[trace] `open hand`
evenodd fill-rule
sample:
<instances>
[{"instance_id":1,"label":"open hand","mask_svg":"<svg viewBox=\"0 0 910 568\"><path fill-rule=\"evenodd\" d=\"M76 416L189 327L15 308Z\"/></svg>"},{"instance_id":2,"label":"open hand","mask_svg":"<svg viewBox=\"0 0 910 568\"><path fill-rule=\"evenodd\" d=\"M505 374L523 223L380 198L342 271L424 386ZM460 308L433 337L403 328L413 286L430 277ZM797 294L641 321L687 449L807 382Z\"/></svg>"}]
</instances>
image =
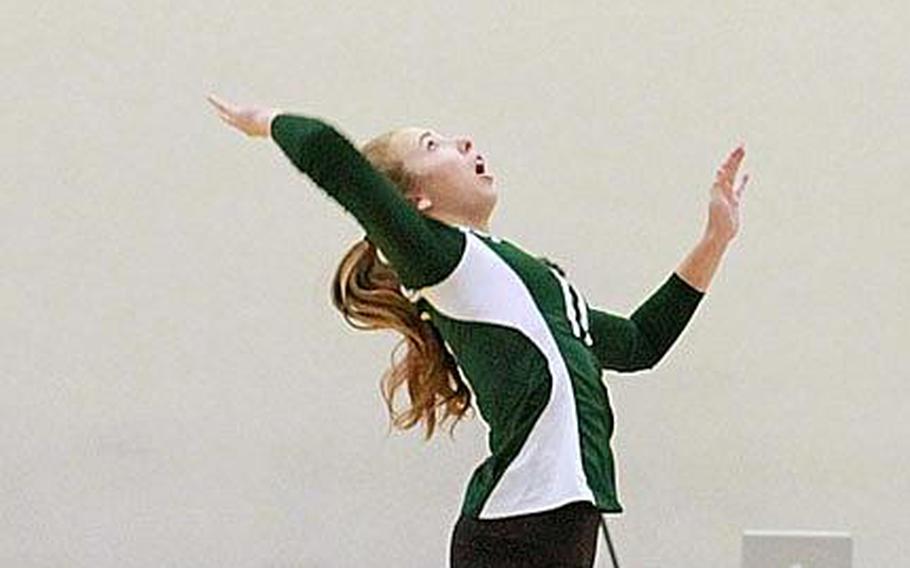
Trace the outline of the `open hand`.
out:
<instances>
[{"instance_id":1,"label":"open hand","mask_svg":"<svg viewBox=\"0 0 910 568\"><path fill-rule=\"evenodd\" d=\"M736 173L745 154L744 148L741 144L730 154L725 162L717 171L715 180L711 188L711 198L709 208L709 216L706 233L709 237L717 239L725 243L733 239L740 227L739 208L746 183L749 177L748 173L744 175L737 189L733 189Z\"/></svg>"},{"instance_id":2,"label":"open hand","mask_svg":"<svg viewBox=\"0 0 910 568\"><path fill-rule=\"evenodd\" d=\"M280 109L255 106L242 106L229 103L210 93L207 97L223 120L251 137L266 137L270 135L270 126L272 118L282 110Z\"/></svg>"}]
</instances>

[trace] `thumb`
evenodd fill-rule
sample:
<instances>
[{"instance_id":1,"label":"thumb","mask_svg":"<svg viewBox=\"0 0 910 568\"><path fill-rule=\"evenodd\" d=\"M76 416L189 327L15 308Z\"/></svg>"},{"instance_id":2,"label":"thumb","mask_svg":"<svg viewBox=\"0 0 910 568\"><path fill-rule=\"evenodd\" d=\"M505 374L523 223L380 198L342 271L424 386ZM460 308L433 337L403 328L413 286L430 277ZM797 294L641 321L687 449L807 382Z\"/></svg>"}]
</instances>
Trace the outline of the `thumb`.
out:
<instances>
[{"instance_id":1,"label":"thumb","mask_svg":"<svg viewBox=\"0 0 910 568\"><path fill-rule=\"evenodd\" d=\"M741 197L745 190L746 184L749 178L749 174L747 172L743 177L739 186L736 192L737 199L741 198Z\"/></svg>"}]
</instances>

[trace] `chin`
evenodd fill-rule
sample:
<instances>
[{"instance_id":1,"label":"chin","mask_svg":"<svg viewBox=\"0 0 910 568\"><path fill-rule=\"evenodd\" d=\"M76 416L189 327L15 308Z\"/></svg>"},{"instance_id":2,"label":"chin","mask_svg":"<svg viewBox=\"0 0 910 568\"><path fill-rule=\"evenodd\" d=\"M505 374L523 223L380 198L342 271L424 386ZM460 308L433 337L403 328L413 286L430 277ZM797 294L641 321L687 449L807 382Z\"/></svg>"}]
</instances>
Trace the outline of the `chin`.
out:
<instances>
[{"instance_id":1,"label":"chin","mask_svg":"<svg viewBox=\"0 0 910 568\"><path fill-rule=\"evenodd\" d=\"M482 193L487 194L495 194L497 190L496 189L496 180L493 176L489 178L477 178L479 183L480 188Z\"/></svg>"},{"instance_id":2,"label":"chin","mask_svg":"<svg viewBox=\"0 0 910 568\"><path fill-rule=\"evenodd\" d=\"M490 187L486 195L491 203L491 207L495 205L498 199L499 193L495 187Z\"/></svg>"},{"instance_id":3,"label":"chin","mask_svg":"<svg viewBox=\"0 0 910 568\"><path fill-rule=\"evenodd\" d=\"M498 199L498 195L494 192L488 196L487 200L486 209L488 213L487 217L491 216L497 204Z\"/></svg>"}]
</instances>

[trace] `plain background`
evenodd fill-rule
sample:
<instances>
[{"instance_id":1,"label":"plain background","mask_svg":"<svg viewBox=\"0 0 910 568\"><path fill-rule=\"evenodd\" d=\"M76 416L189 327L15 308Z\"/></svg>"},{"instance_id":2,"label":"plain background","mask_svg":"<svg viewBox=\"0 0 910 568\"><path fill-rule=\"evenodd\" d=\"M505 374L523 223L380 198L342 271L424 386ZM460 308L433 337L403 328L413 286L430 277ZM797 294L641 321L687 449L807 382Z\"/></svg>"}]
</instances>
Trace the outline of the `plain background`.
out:
<instances>
[{"instance_id":1,"label":"plain background","mask_svg":"<svg viewBox=\"0 0 910 568\"><path fill-rule=\"evenodd\" d=\"M346 248L363 234L354 219L294 168L273 141L247 138L221 121L204 98L211 91L233 102L277 106L329 120L359 144L390 128L422 124L448 134L470 134L496 174L501 196L491 231L559 262L594 306L627 316L668 277L702 234L715 169L739 141L747 145L741 173L751 173L742 208L742 226L686 332L654 370L633 374L604 373L618 423L614 441L623 514L607 518L623 567L737 566L743 529L836 530L854 534L856 566L896 566L910 562L908 372L908 125L907 8L903 2L684 2L618 5L604 2L468 2L272 2L266 7L209 2L12 3L3 8L0 168L0 566L37 567L252 567L443 566L467 478L486 455L486 427L475 417L425 444L419 430L387 435L387 416L377 385L398 337L391 332L363 333L347 327L329 303L329 280ZM609 565L602 538L597 565Z\"/></svg>"}]
</instances>

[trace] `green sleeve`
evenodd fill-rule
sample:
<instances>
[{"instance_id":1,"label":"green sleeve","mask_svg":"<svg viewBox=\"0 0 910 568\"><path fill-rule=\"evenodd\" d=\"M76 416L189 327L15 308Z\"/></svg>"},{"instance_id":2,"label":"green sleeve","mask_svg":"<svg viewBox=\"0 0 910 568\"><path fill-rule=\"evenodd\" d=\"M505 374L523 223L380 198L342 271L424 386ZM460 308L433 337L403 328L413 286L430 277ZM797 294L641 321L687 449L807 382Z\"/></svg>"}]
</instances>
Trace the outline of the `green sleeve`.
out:
<instances>
[{"instance_id":1,"label":"green sleeve","mask_svg":"<svg viewBox=\"0 0 910 568\"><path fill-rule=\"evenodd\" d=\"M422 214L405 198L391 180L376 169L348 139L333 126L318 118L282 113L273 118L270 127L270 135L293 164L353 216L396 271L405 287L415 289L439 282L454 269L461 257L465 244L465 235L458 229Z\"/></svg>"},{"instance_id":2,"label":"green sleeve","mask_svg":"<svg viewBox=\"0 0 910 568\"><path fill-rule=\"evenodd\" d=\"M592 349L600 361L602 368L625 372L629 372L652 368L660 361L680 335L695 311L704 293L691 286L674 272L662 286L657 290L627 318L597 309L589 309L590 331L593 341Z\"/></svg>"}]
</instances>

